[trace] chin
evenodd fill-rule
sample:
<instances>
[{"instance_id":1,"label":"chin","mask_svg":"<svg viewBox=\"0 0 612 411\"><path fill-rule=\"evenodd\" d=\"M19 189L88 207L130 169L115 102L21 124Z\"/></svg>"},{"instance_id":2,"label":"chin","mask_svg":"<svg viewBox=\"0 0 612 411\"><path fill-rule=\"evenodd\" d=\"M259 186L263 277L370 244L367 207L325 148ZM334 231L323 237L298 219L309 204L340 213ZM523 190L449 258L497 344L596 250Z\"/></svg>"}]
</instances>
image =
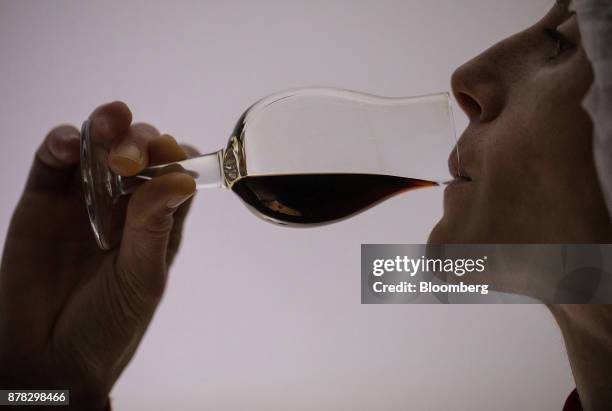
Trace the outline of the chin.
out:
<instances>
[{"instance_id":1,"label":"chin","mask_svg":"<svg viewBox=\"0 0 612 411\"><path fill-rule=\"evenodd\" d=\"M433 228L430 233L426 244L457 244L478 243L477 239L474 235L473 227L466 223L467 219L450 218L446 215L444 215Z\"/></svg>"},{"instance_id":2,"label":"chin","mask_svg":"<svg viewBox=\"0 0 612 411\"><path fill-rule=\"evenodd\" d=\"M452 241L449 241L448 228L446 223L443 217L434 227L430 233L426 244L446 244Z\"/></svg>"}]
</instances>

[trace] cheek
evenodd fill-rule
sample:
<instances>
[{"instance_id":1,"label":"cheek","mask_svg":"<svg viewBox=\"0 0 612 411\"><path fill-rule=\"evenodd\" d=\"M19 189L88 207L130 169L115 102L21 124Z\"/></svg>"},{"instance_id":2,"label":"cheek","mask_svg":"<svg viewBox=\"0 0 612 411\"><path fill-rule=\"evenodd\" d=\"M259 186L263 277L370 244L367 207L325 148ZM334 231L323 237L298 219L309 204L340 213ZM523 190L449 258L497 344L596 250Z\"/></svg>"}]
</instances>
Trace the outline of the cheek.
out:
<instances>
[{"instance_id":1,"label":"cheek","mask_svg":"<svg viewBox=\"0 0 612 411\"><path fill-rule=\"evenodd\" d=\"M590 65L583 52L579 50L564 62L534 70L532 76L525 76L512 87L505 110L491 125L488 141L483 141L483 166L485 174L493 177L497 184L505 185L507 191L515 193L522 192L526 195L533 195L534 190L543 194L535 197L545 198L545 194L553 195L552 190L564 186L561 182L575 180L574 176L592 168L592 125L588 115L580 105L590 86L592 79ZM520 200L510 198L506 195L508 201L515 202ZM523 197L522 202L529 201Z\"/></svg>"},{"instance_id":2,"label":"cheek","mask_svg":"<svg viewBox=\"0 0 612 411\"><path fill-rule=\"evenodd\" d=\"M543 144L530 130L523 127L525 122L514 119L510 121L499 121L496 125L497 129L489 140L483 143L482 176L477 187L477 196L474 209L482 216L486 216L484 224L489 225L485 231L494 231L500 234L509 230L516 230L518 224L527 220L542 207L539 200L541 188L547 184L547 178L542 175L542 171L548 167L548 161L543 158Z\"/></svg>"},{"instance_id":3,"label":"cheek","mask_svg":"<svg viewBox=\"0 0 612 411\"><path fill-rule=\"evenodd\" d=\"M582 101L590 85L584 80L586 73L568 69L566 73L557 71L549 73L548 77L539 79L539 88L534 83L531 99L532 103L521 115L529 126L524 131L531 141L527 143L534 152L532 166L534 175L549 179L563 179L567 181L575 180L577 176L585 177L593 167L592 140L592 124L589 116L582 107ZM566 77L571 73L575 73L571 80Z\"/></svg>"},{"instance_id":4,"label":"cheek","mask_svg":"<svg viewBox=\"0 0 612 411\"><path fill-rule=\"evenodd\" d=\"M577 197L576 193L597 192L592 156L591 122L572 90L554 89L544 90L540 88L539 99L532 95L521 104L513 104L496 121L487 134L488 138L481 141L481 175L472 209L479 218L472 218L473 228L481 237L513 242L532 241L536 239L546 240L555 236L554 232L581 207L580 202L585 201L584 194Z\"/></svg>"}]
</instances>

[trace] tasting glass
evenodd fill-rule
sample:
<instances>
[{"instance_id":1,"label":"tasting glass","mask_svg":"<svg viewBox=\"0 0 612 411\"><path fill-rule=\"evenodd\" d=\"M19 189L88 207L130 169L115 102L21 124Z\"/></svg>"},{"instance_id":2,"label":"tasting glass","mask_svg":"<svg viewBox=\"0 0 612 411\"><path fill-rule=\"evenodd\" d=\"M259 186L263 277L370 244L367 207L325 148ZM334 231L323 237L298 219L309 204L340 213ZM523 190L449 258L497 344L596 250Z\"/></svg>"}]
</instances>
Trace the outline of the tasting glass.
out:
<instances>
[{"instance_id":1,"label":"tasting glass","mask_svg":"<svg viewBox=\"0 0 612 411\"><path fill-rule=\"evenodd\" d=\"M459 165L459 152L449 94L442 93L412 97L382 97L348 90L329 88L301 88L280 92L261 99L247 109L239 118L224 149L181 161L148 167L136 176L126 177L117 175L110 170L108 163L109 148L106 142L100 141L91 132L91 120L83 122L81 137L81 173L86 207L95 238L101 249L108 249L117 244L124 220L126 197L144 182L167 170L189 173L195 180L197 189L221 187L231 189L239 179L257 176L321 174L368 174L403 177L431 182L431 185L442 185L452 180L448 166L449 156L455 157Z\"/></svg>"}]
</instances>

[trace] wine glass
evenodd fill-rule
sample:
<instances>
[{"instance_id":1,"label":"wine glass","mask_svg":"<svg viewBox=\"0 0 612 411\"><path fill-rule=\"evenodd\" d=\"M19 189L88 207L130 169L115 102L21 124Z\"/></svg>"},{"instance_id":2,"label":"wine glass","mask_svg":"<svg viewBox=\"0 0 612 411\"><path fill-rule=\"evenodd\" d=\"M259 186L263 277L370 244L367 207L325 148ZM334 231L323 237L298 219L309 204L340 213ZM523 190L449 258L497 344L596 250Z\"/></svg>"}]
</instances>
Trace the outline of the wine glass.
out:
<instances>
[{"instance_id":1,"label":"wine glass","mask_svg":"<svg viewBox=\"0 0 612 411\"><path fill-rule=\"evenodd\" d=\"M301 88L280 92L261 99L246 110L239 119L229 139L226 148L190 159L146 168L136 176L125 177L114 174L108 165L109 148L90 133L91 125L89 119L83 123L81 135L81 171L85 201L90 222L98 245L103 249L110 249L118 242L124 219L126 196L142 183L163 172L178 170L193 175L198 189L223 187L233 190L256 215L276 224L295 226L312 226L339 221L366 209L396 194L412 189L446 184L452 180L447 164L449 159L459 165L459 155L449 94L442 93L406 98L392 98L333 88Z\"/></svg>"}]
</instances>

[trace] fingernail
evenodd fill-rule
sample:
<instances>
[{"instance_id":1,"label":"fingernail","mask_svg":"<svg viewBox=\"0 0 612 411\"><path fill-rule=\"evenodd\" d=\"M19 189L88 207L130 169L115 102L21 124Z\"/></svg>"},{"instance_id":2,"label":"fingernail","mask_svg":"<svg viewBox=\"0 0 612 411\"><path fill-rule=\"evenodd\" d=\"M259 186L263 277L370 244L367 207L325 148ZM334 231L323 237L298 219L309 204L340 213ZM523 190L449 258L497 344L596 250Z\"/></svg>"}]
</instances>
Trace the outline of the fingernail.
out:
<instances>
[{"instance_id":1,"label":"fingernail","mask_svg":"<svg viewBox=\"0 0 612 411\"><path fill-rule=\"evenodd\" d=\"M79 150L79 134L71 130L67 131L61 129L57 134L53 134L47 142L47 147L53 156L54 157L62 162L67 162L71 163L78 160Z\"/></svg>"},{"instance_id":2,"label":"fingernail","mask_svg":"<svg viewBox=\"0 0 612 411\"><path fill-rule=\"evenodd\" d=\"M75 150L78 154L78 144L75 149L74 141L78 142L79 135L75 133L69 133L65 134L58 134L53 136L49 141L47 146L51 152L53 156L59 160L63 161L67 161L72 160L75 155Z\"/></svg>"},{"instance_id":3,"label":"fingernail","mask_svg":"<svg viewBox=\"0 0 612 411\"><path fill-rule=\"evenodd\" d=\"M192 197L194 193L191 193L179 196L178 196L172 199L167 202L167 207L170 208L177 208L191 197Z\"/></svg>"},{"instance_id":4,"label":"fingernail","mask_svg":"<svg viewBox=\"0 0 612 411\"><path fill-rule=\"evenodd\" d=\"M117 156L122 157L127 159L139 163L142 157L142 154L140 150L134 143L130 142L126 142L119 144L116 149L114 154Z\"/></svg>"}]
</instances>

